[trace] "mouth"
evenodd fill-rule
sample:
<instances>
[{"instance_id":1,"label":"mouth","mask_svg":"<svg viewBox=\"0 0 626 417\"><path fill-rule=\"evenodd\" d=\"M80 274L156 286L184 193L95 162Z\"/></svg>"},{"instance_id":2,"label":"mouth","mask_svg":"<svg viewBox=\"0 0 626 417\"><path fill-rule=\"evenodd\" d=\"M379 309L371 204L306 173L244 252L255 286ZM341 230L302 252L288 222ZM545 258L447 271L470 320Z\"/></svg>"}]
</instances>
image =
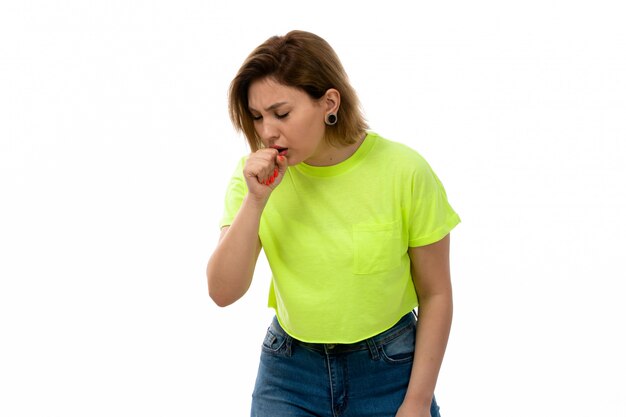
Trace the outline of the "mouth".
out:
<instances>
[{"instance_id":1,"label":"mouth","mask_svg":"<svg viewBox=\"0 0 626 417\"><path fill-rule=\"evenodd\" d=\"M276 146L271 146L272 148L277 150L279 155L283 155L283 156L287 153L288 149L288 148Z\"/></svg>"}]
</instances>

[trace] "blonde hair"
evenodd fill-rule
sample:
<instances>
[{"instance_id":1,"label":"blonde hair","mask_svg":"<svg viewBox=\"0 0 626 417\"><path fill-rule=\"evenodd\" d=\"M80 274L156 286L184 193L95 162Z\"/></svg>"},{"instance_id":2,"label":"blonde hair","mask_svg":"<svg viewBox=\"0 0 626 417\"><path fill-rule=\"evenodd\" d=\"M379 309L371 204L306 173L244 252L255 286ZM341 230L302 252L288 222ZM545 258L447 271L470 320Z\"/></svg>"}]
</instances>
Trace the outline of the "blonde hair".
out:
<instances>
[{"instance_id":1,"label":"blonde hair","mask_svg":"<svg viewBox=\"0 0 626 417\"><path fill-rule=\"evenodd\" d=\"M324 39L312 33L296 30L281 36L273 36L257 47L246 59L231 83L229 93L229 115L236 130L244 133L252 152L261 149L263 145L255 130L252 115L248 107L248 93L250 85L255 81L268 77L283 85L300 89L316 100L322 98L329 88L333 88L339 91L341 100L337 115L337 124L325 128L325 140L333 146L344 146L355 143L358 138L363 135L368 127L361 110L357 94L350 84L346 73L336 53Z\"/></svg>"}]
</instances>

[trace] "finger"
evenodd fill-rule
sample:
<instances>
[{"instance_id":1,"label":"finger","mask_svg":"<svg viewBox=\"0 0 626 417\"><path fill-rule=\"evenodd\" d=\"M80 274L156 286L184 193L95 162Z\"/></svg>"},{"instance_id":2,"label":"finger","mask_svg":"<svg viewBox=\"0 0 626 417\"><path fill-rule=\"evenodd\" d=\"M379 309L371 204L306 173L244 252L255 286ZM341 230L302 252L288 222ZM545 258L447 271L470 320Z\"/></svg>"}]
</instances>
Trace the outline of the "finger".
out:
<instances>
[{"instance_id":1,"label":"finger","mask_svg":"<svg viewBox=\"0 0 626 417\"><path fill-rule=\"evenodd\" d=\"M276 168L273 162L268 162L262 161L262 163L259 163L254 166L249 168L250 176L256 178L257 182L261 184L268 185L270 180L275 177Z\"/></svg>"},{"instance_id":2,"label":"finger","mask_svg":"<svg viewBox=\"0 0 626 417\"><path fill-rule=\"evenodd\" d=\"M276 158L276 162L280 174L284 174L286 171L288 167L288 163L287 158L283 155L278 155Z\"/></svg>"}]
</instances>

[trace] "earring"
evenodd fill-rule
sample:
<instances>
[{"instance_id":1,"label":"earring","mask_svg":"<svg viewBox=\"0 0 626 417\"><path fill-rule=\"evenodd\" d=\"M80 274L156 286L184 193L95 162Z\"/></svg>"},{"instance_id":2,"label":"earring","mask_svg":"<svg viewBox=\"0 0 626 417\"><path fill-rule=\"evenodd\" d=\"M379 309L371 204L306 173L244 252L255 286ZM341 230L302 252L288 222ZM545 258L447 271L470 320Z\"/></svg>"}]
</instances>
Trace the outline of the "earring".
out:
<instances>
[{"instance_id":1,"label":"earring","mask_svg":"<svg viewBox=\"0 0 626 417\"><path fill-rule=\"evenodd\" d=\"M331 126L336 124L337 122L337 116L335 113L331 113L327 115L325 119L325 124Z\"/></svg>"}]
</instances>

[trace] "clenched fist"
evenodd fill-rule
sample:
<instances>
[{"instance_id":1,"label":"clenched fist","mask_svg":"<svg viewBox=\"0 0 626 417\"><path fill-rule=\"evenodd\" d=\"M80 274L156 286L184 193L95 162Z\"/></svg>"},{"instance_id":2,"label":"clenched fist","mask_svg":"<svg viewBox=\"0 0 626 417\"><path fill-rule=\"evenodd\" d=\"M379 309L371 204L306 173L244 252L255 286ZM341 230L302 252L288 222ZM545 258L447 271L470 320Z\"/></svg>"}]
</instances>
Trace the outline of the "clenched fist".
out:
<instances>
[{"instance_id":1,"label":"clenched fist","mask_svg":"<svg viewBox=\"0 0 626 417\"><path fill-rule=\"evenodd\" d=\"M272 148L265 148L257 151L249 155L243 170L245 180L251 197L261 200L268 199L272 191L279 185L287 170L288 165L287 158L279 150Z\"/></svg>"}]
</instances>

